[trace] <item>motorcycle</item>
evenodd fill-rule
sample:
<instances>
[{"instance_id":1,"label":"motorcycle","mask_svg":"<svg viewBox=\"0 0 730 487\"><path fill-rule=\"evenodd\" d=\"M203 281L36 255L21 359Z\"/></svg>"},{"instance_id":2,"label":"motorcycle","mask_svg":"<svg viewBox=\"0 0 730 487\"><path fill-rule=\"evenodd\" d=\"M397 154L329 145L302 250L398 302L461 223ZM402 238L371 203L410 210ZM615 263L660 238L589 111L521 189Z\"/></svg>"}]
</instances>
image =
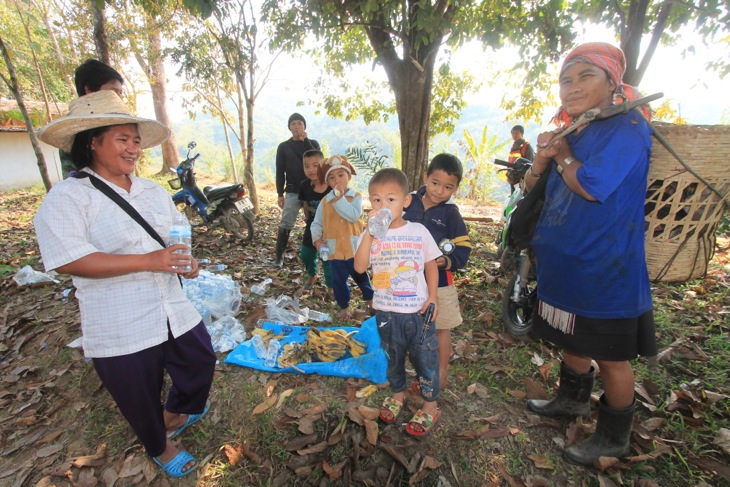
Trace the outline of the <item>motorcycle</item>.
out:
<instances>
[{"instance_id":1,"label":"motorcycle","mask_svg":"<svg viewBox=\"0 0 730 487\"><path fill-rule=\"evenodd\" d=\"M254 219L253 206L242 183L215 187L207 186L201 190L196 181L194 170L195 161L200 157L199 153L191 157L191 152L196 146L196 142L189 142L186 159L181 162L174 171L178 176L167 183L174 189L179 191L172 196L173 201L181 212L185 214L193 227L204 225L210 226L220 223L225 229L244 242L250 242L254 236Z\"/></svg>"},{"instance_id":2,"label":"motorcycle","mask_svg":"<svg viewBox=\"0 0 730 487\"><path fill-rule=\"evenodd\" d=\"M502 295L502 310L503 324L506 331L515 338L522 338L530 332L532 315L537 299L537 286L531 249L518 249L512 245L509 239L509 232L512 214L518 203L523 197L522 184L525 174L532 164L528 159L518 158L514 163L495 159L494 163L508 168L499 170L507 172L507 179L512 191L505 205L503 216L504 225L498 244L498 255L501 271L511 277Z\"/></svg>"}]
</instances>

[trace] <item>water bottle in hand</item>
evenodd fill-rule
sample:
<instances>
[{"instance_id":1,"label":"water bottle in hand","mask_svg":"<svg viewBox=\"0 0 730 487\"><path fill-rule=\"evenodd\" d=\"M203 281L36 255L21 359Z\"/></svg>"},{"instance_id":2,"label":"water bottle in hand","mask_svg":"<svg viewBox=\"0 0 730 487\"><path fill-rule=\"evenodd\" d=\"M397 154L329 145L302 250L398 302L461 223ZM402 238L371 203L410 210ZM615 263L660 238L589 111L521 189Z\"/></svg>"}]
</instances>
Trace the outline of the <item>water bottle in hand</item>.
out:
<instances>
[{"instance_id":1,"label":"water bottle in hand","mask_svg":"<svg viewBox=\"0 0 730 487\"><path fill-rule=\"evenodd\" d=\"M178 254L191 255L192 233L192 228L184 214L178 213L174 218L170 231L170 245L179 244L187 245L187 248L182 250L177 250L173 253ZM186 272L192 272L192 262L186 266L175 266L174 269Z\"/></svg>"},{"instance_id":2,"label":"water bottle in hand","mask_svg":"<svg viewBox=\"0 0 730 487\"><path fill-rule=\"evenodd\" d=\"M279 361L277 361L280 348L280 344L278 340L272 338L269 342L268 350L264 364L267 367L272 368L277 367Z\"/></svg>"},{"instance_id":3,"label":"water bottle in hand","mask_svg":"<svg viewBox=\"0 0 730 487\"><path fill-rule=\"evenodd\" d=\"M392 221L392 214L389 208L382 208L373 214L371 214L368 220L368 231L375 239L382 239L387 233L387 231Z\"/></svg>"},{"instance_id":4,"label":"water bottle in hand","mask_svg":"<svg viewBox=\"0 0 730 487\"><path fill-rule=\"evenodd\" d=\"M328 261L329 257L329 249L327 245L326 244L321 246L319 251L319 255L322 261Z\"/></svg>"}]
</instances>

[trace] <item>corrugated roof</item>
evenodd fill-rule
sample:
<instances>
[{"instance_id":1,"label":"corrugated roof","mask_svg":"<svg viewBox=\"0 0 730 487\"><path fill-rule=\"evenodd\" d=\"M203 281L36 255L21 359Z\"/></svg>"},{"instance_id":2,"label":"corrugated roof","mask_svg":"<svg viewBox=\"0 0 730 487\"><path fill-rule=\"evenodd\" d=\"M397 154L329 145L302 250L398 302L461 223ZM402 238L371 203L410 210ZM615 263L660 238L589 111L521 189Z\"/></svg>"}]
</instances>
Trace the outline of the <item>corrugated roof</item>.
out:
<instances>
[{"instance_id":1,"label":"corrugated roof","mask_svg":"<svg viewBox=\"0 0 730 487\"><path fill-rule=\"evenodd\" d=\"M7 112L19 112L19 107L17 103L14 99L0 99L0 132L22 132L26 131L25 122L21 119L7 116ZM25 105L32 117L40 114L44 121L46 118L46 103L39 101L24 101ZM59 103L51 102L50 107L52 120L58 118L68 113L68 103Z\"/></svg>"}]
</instances>

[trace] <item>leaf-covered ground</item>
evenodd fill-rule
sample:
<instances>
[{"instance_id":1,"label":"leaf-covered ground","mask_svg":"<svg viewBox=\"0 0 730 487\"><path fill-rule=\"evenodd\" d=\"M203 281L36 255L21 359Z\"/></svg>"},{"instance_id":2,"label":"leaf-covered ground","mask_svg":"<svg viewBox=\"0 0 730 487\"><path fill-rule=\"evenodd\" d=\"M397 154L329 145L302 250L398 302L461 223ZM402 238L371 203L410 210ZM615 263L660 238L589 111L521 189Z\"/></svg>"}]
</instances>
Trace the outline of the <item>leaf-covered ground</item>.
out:
<instances>
[{"instance_id":1,"label":"leaf-covered ground","mask_svg":"<svg viewBox=\"0 0 730 487\"><path fill-rule=\"evenodd\" d=\"M542 419L526 412L525 398L551 396L556 385L559 357L556 350L542 342L516 342L502 332L499 300L506 281L491 258L498 229L497 223L469 222L474 248L469 268L456 278L466 322L454 332L457 355L452 362L450 387L442 393L442 416L431 436L420 442L406 436L401 425L411 413L403 411L394 427L377 423L377 409L389 390L382 387L368 397L356 397L367 382L329 377L266 373L221 363L216 369L211 412L178 441L202 462L196 473L182 480L169 480L149 461L81 352L66 345L80 335L77 301L63 292L72 288L70 280L37 287L17 287L11 276L27 263L42 271L31 219L44 193L39 190L0 193L0 485L79 486L107 485L296 486L364 485L377 486L423 485L428 486L713 486L730 485L730 381L728 377L730 314L728 240L722 238L706 279L686 283L654 285L661 354L653 361L642 359L637 362L637 398L640 402L632 437L632 457L621 461L608 459L593 470L574 467L561 458L563 447L587 435L596 424ZM265 191L254 243L242 247L218 228L195 233L194 255L229 265L227 270L245 289L269 276L274 280L268 295L295 293L304 279L297 255L301 229L295 230L283 270L271 268L278 213L271 193ZM249 331L264 314L261 298L243 302L238 318ZM335 308L321 285L301 300L309 308L334 313ZM493 208L462 208L465 214L495 214ZM366 306L359 301L358 321L366 317ZM419 399L411 394L408 408L417 409ZM600 393L598 380L594 400Z\"/></svg>"}]
</instances>

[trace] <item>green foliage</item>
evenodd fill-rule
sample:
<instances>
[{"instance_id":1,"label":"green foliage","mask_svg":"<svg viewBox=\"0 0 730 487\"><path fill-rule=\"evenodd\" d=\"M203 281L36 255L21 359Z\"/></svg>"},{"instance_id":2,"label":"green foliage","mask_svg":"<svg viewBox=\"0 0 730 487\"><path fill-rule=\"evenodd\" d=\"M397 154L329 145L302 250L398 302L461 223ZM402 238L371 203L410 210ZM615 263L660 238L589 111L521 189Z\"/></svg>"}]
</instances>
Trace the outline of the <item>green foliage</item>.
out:
<instances>
[{"instance_id":1,"label":"green foliage","mask_svg":"<svg viewBox=\"0 0 730 487\"><path fill-rule=\"evenodd\" d=\"M659 43L674 44L679 41L679 30L687 26L694 26L694 30L700 35L702 44L718 42L727 44L730 31L730 9L726 1L718 0L692 0L684 2L669 2L661 0L648 0L642 3L631 0L578 0L570 4L570 9L576 17L611 28L620 40L620 44L627 56L627 72L624 78L629 84L638 85L653 54L652 46ZM714 62L708 63L707 67L718 72L722 78L730 71L730 64L726 58L720 58ZM686 48L687 54L691 55L695 48L691 41ZM648 41L645 46L641 45L646 36ZM640 51L645 57L640 59Z\"/></svg>"},{"instance_id":2,"label":"green foliage","mask_svg":"<svg viewBox=\"0 0 730 487\"><path fill-rule=\"evenodd\" d=\"M510 141L499 142L496 135L488 135L488 126L484 126L481 136L481 140L477 142L468 130L464 130L464 140L459 141L459 145L465 152L464 162L465 162L463 182L460 188L460 193L467 198L474 200L483 201L493 199L493 193L499 186L504 184L498 177L492 161L496 153L503 149Z\"/></svg>"},{"instance_id":3,"label":"green foliage","mask_svg":"<svg viewBox=\"0 0 730 487\"><path fill-rule=\"evenodd\" d=\"M27 2L13 0L0 3L0 34L5 44L14 67L25 101L34 101L43 100L42 85L46 88L49 98L53 101L66 102L73 98L68 76L71 69L67 61L58 57L54 50L51 35L53 34L43 22L44 14L49 8L44 2ZM69 38L73 33L69 32L68 36L61 36L57 34L55 38L61 52L71 49ZM14 98L9 86L0 82L0 96L4 98ZM0 65L0 74L3 79L9 80L7 67L3 61ZM39 74L34 63L34 58L38 63L43 83L39 80Z\"/></svg>"},{"instance_id":4,"label":"green foliage","mask_svg":"<svg viewBox=\"0 0 730 487\"><path fill-rule=\"evenodd\" d=\"M359 147L353 146L346 149L345 154L349 161L357 168L365 172L365 175L372 176L381 169L392 166L388 163L389 156L379 153L378 147L374 144L368 141L363 147Z\"/></svg>"}]
</instances>

